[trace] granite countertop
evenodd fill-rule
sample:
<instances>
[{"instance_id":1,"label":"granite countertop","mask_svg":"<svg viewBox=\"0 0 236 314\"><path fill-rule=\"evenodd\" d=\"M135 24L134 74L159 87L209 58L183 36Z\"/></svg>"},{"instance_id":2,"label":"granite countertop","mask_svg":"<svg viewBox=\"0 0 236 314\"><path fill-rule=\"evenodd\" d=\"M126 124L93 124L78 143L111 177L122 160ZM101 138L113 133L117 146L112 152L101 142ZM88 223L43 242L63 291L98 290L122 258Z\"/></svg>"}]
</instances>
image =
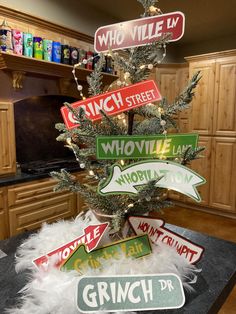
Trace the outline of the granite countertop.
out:
<instances>
[{"instance_id":1,"label":"granite countertop","mask_svg":"<svg viewBox=\"0 0 236 314\"><path fill-rule=\"evenodd\" d=\"M137 313L158 314L173 314L217 314L236 282L236 244L186 229L172 225L166 224L167 228L175 232L204 247L205 250L201 260L197 264L197 268L203 270L198 275L197 283L194 286L195 291L191 293L186 292L186 302L183 308L173 310L143 311ZM14 256L17 248L22 242L26 238L32 233L28 232L0 242L0 253L3 253L0 257L0 314L6 309L17 304L20 296L19 292L26 283L29 273L27 271L16 273L14 267Z\"/></svg>"},{"instance_id":2,"label":"granite countertop","mask_svg":"<svg viewBox=\"0 0 236 314\"><path fill-rule=\"evenodd\" d=\"M51 178L50 173L31 174L30 174L22 172L21 173L4 177L0 177L0 187L3 186L7 186L16 184L21 183L37 180L45 178ZM82 169L78 168L79 169L68 170L68 172L72 172L70 173L82 171ZM59 170L56 171L60 171L60 168Z\"/></svg>"}]
</instances>

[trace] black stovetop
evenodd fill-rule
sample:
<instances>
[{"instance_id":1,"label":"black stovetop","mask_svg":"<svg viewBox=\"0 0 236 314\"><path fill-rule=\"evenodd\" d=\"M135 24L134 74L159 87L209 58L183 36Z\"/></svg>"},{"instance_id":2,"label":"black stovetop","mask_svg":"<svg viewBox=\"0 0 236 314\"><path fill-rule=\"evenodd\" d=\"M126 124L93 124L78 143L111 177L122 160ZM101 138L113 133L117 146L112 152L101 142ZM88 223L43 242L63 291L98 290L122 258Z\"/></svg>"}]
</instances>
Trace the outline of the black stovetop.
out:
<instances>
[{"instance_id":1,"label":"black stovetop","mask_svg":"<svg viewBox=\"0 0 236 314\"><path fill-rule=\"evenodd\" d=\"M20 166L23 173L35 174L48 173L52 171L61 170L59 169L75 170L80 169L78 162L74 159L52 159L54 160L42 161L44 160L39 160L21 164Z\"/></svg>"}]
</instances>

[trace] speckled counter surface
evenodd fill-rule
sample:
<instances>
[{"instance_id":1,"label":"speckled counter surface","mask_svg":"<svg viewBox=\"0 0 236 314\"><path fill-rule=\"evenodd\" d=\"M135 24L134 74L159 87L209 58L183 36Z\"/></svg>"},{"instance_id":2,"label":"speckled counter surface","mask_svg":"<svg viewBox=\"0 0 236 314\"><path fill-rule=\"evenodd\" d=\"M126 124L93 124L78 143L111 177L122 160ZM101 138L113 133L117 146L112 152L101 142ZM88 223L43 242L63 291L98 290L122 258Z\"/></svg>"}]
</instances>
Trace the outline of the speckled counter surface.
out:
<instances>
[{"instance_id":1,"label":"speckled counter surface","mask_svg":"<svg viewBox=\"0 0 236 314\"><path fill-rule=\"evenodd\" d=\"M51 178L50 173L45 173L33 174L23 173L24 172L17 174L4 177L0 177L0 187L3 186L7 186L21 183L28 182L41 179L47 178ZM78 167L78 168L70 170L67 170L72 173L75 172L84 171ZM60 171L59 169L58 171Z\"/></svg>"},{"instance_id":2,"label":"speckled counter surface","mask_svg":"<svg viewBox=\"0 0 236 314\"><path fill-rule=\"evenodd\" d=\"M153 311L137 312L150 314L155 313L169 313L198 314L217 313L229 294L236 282L236 244L234 243L222 240L172 225L166 224L166 227L179 234L204 247L205 249L202 259L197 263L197 267L202 269L202 272L199 274L197 283L194 286L195 292L190 294L186 292L186 303L181 309L164 311ZM29 273L25 272L16 274L14 268L14 255L18 246L31 233L26 233L0 242L0 256L6 254L5 257L0 258L0 313L4 313L4 309L17 303L18 293L26 283Z\"/></svg>"},{"instance_id":3,"label":"speckled counter surface","mask_svg":"<svg viewBox=\"0 0 236 314\"><path fill-rule=\"evenodd\" d=\"M45 178L49 178L50 175L48 174L33 174L22 173L14 175L3 177L0 178L0 187L2 186L6 186L15 184L27 182L31 181Z\"/></svg>"}]
</instances>

